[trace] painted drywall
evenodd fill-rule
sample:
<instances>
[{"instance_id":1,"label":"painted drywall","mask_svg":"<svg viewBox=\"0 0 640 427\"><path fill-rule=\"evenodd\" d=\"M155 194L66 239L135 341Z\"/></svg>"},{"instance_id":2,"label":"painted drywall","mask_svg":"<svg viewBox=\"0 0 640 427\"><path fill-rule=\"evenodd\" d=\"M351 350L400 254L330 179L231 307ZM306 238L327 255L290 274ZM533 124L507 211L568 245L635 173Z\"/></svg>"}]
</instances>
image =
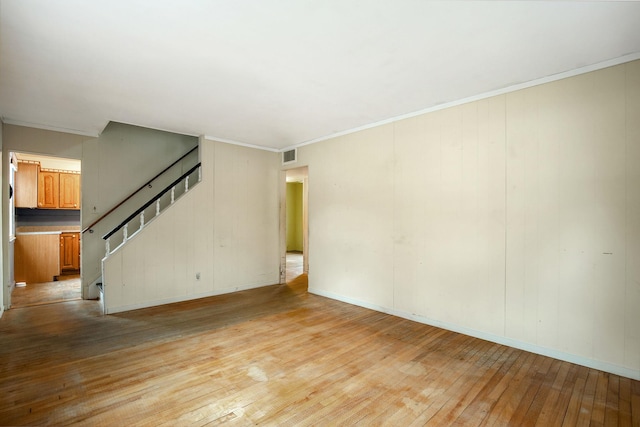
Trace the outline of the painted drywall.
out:
<instances>
[{"instance_id":1,"label":"painted drywall","mask_svg":"<svg viewBox=\"0 0 640 427\"><path fill-rule=\"evenodd\" d=\"M303 242L302 205L303 193L302 195L303 184L295 182L287 183L286 198L287 196L286 205L287 215L286 219L287 251L303 251Z\"/></svg>"},{"instance_id":2,"label":"painted drywall","mask_svg":"<svg viewBox=\"0 0 640 427\"><path fill-rule=\"evenodd\" d=\"M298 148L299 164L309 165L310 291L316 293L634 378L640 378L640 165L640 60L625 64L438 111L307 146ZM341 179L348 171L350 180Z\"/></svg>"},{"instance_id":3,"label":"painted drywall","mask_svg":"<svg viewBox=\"0 0 640 427\"><path fill-rule=\"evenodd\" d=\"M278 191L280 166L278 153L231 145L202 139L201 143L202 181L129 240L127 244L104 260L104 298L105 310L110 313L230 292L277 283L279 276L279 212Z\"/></svg>"}]
</instances>

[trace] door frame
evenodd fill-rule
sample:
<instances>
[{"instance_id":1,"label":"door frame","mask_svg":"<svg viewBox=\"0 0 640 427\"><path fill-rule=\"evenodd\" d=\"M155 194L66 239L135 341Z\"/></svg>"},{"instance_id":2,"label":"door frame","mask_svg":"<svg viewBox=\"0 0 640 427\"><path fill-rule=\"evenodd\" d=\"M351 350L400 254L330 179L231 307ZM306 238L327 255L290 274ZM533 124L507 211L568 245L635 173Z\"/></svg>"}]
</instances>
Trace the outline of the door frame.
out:
<instances>
[{"instance_id":1,"label":"door frame","mask_svg":"<svg viewBox=\"0 0 640 427\"><path fill-rule=\"evenodd\" d=\"M286 184L288 179L294 179L296 183L302 181L303 187L303 194L302 207L303 213L302 217L303 235L303 273L308 274L309 270L309 210L308 205L309 185L308 166L302 166L280 171L279 183L280 203L280 225L279 229L280 251L280 273L279 284L286 284L286 254L287 250L286 239L286 223L287 219L286 212L286 196L287 188Z\"/></svg>"},{"instance_id":2,"label":"door frame","mask_svg":"<svg viewBox=\"0 0 640 427\"><path fill-rule=\"evenodd\" d=\"M80 170L82 170L82 159L57 154L43 153L37 150L25 149L7 148L2 153L2 176L7 182L2 189L3 192L7 192L2 204L2 227L3 231L2 252L2 268L3 296L3 306L4 310L10 309L11 305L11 295L15 286L15 279L14 272L15 268L14 253L15 236L10 236L11 232L9 229L9 218L15 214L15 211L8 199L9 173L11 173L10 166L11 156L17 157L15 153L22 153L28 155L53 159L68 160L80 163ZM87 299L86 291L81 279L80 287L81 299ZM80 214L80 224L82 224L82 200L80 200L79 208ZM83 239L80 232L79 240ZM82 270L80 267L80 274L82 278ZM13 223L15 227L15 217Z\"/></svg>"}]
</instances>

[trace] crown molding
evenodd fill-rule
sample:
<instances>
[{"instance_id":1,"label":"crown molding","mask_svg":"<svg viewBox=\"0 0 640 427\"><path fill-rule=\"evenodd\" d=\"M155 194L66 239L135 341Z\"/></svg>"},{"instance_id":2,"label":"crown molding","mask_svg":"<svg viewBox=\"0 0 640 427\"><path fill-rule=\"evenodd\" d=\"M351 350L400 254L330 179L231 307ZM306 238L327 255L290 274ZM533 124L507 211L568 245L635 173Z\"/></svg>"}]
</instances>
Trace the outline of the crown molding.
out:
<instances>
[{"instance_id":1,"label":"crown molding","mask_svg":"<svg viewBox=\"0 0 640 427\"><path fill-rule=\"evenodd\" d=\"M309 145L369 129L403 120L421 115L488 98L560 80L580 75L633 61L640 59L640 51L609 60L563 72L526 82L513 85L457 100L441 104L391 118L379 121L358 127L342 131L293 145L278 150L281 152Z\"/></svg>"}]
</instances>

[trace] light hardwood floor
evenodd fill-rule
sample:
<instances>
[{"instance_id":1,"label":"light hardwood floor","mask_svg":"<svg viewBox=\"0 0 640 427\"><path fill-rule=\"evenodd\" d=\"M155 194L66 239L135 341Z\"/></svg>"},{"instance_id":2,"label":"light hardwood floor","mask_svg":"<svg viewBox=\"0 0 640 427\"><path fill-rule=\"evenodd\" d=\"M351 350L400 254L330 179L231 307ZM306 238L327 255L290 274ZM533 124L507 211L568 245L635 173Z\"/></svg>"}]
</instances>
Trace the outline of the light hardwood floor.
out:
<instances>
[{"instance_id":1,"label":"light hardwood floor","mask_svg":"<svg viewBox=\"0 0 640 427\"><path fill-rule=\"evenodd\" d=\"M256 425L446 425L544 425L638 425L640 421L640 382L499 345L306 293L306 276L300 276L291 283L154 308L101 317L98 302L82 300L8 310L0 321L0 425L143 425L147 426Z\"/></svg>"},{"instance_id":2,"label":"light hardwood floor","mask_svg":"<svg viewBox=\"0 0 640 427\"><path fill-rule=\"evenodd\" d=\"M28 284L24 287L17 287L13 290L11 300L12 308L17 308L37 305L57 303L73 300L77 300L81 299L81 280L79 275L73 275L71 276L63 276L57 281L41 283L32 283Z\"/></svg>"}]
</instances>

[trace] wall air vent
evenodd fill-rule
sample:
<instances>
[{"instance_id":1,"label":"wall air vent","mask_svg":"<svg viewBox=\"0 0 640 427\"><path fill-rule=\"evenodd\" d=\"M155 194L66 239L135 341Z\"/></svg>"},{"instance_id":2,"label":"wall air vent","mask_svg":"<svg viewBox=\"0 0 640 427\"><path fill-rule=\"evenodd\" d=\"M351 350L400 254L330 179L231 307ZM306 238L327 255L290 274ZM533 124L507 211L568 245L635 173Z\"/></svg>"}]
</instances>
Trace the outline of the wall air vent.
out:
<instances>
[{"instance_id":1,"label":"wall air vent","mask_svg":"<svg viewBox=\"0 0 640 427\"><path fill-rule=\"evenodd\" d=\"M294 149L282 152L282 164L284 165L292 163L295 163L297 160L297 149Z\"/></svg>"}]
</instances>

